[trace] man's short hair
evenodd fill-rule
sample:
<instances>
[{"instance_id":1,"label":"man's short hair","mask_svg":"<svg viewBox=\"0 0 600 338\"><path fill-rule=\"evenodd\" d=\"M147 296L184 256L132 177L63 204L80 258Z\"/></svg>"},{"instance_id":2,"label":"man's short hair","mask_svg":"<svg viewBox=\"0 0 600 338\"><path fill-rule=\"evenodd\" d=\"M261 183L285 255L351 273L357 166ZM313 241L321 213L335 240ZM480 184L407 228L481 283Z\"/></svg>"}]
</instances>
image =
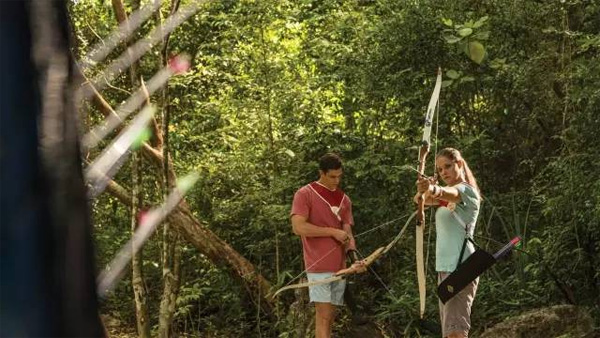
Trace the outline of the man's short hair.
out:
<instances>
[{"instance_id":1,"label":"man's short hair","mask_svg":"<svg viewBox=\"0 0 600 338\"><path fill-rule=\"evenodd\" d=\"M342 161L340 156L334 153L328 153L320 157L319 162L319 168L323 173L327 173L330 170L336 170L342 168Z\"/></svg>"}]
</instances>

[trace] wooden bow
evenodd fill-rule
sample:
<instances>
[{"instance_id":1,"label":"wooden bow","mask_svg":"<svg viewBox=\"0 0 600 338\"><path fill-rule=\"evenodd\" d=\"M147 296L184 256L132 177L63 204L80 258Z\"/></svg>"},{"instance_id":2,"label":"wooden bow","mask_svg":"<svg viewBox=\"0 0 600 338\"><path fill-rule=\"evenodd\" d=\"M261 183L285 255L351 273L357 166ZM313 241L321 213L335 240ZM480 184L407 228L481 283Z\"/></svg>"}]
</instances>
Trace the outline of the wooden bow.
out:
<instances>
[{"instance_id":1,"label":"wooden bow","mask_svg":"<svg viewBox=\"0 0 600 338\"><path fill-rule=\"evenodd\" d=\"M416 260L418 285L420 300L420 319L424 317L426 297L426 279L424 263L423 237L425 225L425 202L422 195L418 197L417 215L416 238ZM431 129L433 122L434 113L439 100L442 79L441 68L439 68L433 93L430 99L428 107L425 116L425 121L422 141L419 149L418 166L418 178L424 177L426 158L430 150L430 141Z\"/></svg>"},{"instance_id":2,"label":"wooden bow","mask_svg":"<svg viewBox=\"0 0 600 338\"><path fill-rule=\"evenodd\" d=\"M282 292L288 290L295 289L329 283L341 280L347 277L347 276L363 272L359 266L352 266L338 271L331 277L321 280L301 283L285 286L277 290L272 296L274 298ZM399 233L395 236L393 240L385 246L379 247L363 260L363 267L367 268L371 265L378 259L389 251L402 237L407 227L418 212L414 212L407 220Z\"/></svg>"}]
</instances>

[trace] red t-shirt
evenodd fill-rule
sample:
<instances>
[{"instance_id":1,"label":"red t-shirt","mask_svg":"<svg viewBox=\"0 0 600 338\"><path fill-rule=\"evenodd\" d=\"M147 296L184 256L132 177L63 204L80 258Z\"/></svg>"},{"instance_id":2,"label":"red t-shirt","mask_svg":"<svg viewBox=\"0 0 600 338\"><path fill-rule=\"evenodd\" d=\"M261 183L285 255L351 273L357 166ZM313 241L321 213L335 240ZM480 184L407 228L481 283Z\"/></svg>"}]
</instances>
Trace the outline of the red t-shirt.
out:
<instances>
[{"instance_id":1,"label":"red t-shirt","mask_svg":"<svg viewBox=\"0 0 600 338\"><path fill-rule=\"evenodd\" d=\"M298 215L307 217L307 222L317 226L330 227L341 229L343 224L353 225L352 206L351 202L348 196L339 188L333 192L316 182L314 182L299 189L294 196L291 213L291 215ZM345 254L343 246L332 237L302 237L303 251L304 261L307 272L334 272L339 270L345 268ZM337 215L333 212L337 211Z\"/></svg>"}]
</instances>

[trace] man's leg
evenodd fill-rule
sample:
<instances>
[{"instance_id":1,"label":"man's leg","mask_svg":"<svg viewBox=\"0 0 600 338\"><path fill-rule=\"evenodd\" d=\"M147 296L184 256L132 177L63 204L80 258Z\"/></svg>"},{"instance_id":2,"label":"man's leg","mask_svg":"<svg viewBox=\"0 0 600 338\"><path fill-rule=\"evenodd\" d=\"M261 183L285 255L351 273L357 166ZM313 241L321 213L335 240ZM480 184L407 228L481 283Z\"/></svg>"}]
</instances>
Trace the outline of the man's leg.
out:
<instances>
[{"instance_id":1,"label":"man's leg","mask_svg":"<svg viewBox=\"0 0 600 338\"><path fill-rule=\"evenodd\" d=\"M330 303L325 303L315 302L316 317L315 324L315 330L316 338L330 338L332 326L335 318L335 306Z\"/></svg>"},{"instance_id":2,"label":"man's leg","mask_svg":"<svg viewBox=\"0 0 600 338\"><path fill-rule=\"evenodd\" d=\"M315 304L315 308L316 312L315 317L316 338L327 338L331 337L332 328L336 313L336 306L343 306L343 301L345 286L345 280L341 280L335 282L311 286L309 288L310 301ZM308 281L316 281L331 277L334 273L307 273Z\"/></svg>"}]
</instances>

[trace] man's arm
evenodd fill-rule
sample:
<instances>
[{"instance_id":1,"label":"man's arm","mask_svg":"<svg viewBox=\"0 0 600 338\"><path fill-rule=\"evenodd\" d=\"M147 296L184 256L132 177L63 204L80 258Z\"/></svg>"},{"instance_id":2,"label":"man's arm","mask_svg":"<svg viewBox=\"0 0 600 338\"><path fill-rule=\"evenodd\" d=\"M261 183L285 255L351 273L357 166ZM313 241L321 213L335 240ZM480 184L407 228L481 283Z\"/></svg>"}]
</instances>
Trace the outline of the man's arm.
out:
<instances>
[{"instance_id":1,"label":"man's arm","mask_svg":"<svg viewBox=\"0 0 600 338\"><path fill-rule=\"evenodd\" d=\"M338 242L343 243L349 239L349 235L345 231L341 229L337 229L329 227L325 227L317 226L308 222L307 221L307 217L295 214L291 218L292 227L294 234L299 236L310 237L332 237L338 241Z\"/></svg>"},{"instance_id":2,"label":"man's arm","mask_svg":"<svg viewBox=\"0 0 600 338\"><path fill-rule=\"evenodd\" d=\"M344 231L347 233L350 239L346 247L346 253L350 252L352 254L351 261L353 262L351 267L344 270L348 272L353 271L352 273L362 273L366 271L365 263L364 260L359 260L356 249L356 245L354 237L352 233L352 226L346 223L343 226Z\"/></svg>"},{"instance_id":3,"label":"man's arm","mask_svg":"<svg viewBox=\"0 0 600 338\"><path fill-rule=\"evenodd\" d=\"M349 224L343 224L343 229L349 237L349 241L346 247L346 251L351 250L357 251L356 250L356 245L354 237L352 231L352 226Z\"/></svg>"}]
</instances>

